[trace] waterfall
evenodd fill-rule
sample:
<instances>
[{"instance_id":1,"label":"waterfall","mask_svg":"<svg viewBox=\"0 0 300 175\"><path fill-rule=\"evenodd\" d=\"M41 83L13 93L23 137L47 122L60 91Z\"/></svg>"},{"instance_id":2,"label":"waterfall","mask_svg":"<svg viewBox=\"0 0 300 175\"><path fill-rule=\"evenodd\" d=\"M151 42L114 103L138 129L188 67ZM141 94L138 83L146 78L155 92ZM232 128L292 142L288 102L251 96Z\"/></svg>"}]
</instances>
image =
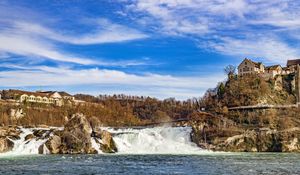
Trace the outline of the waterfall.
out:
<instances>
[{"instance_id":1,"label":"waterfall","mask_svg":"<svg viewBox=\"0 0 300 175\"><path fill-rule=\"evenodd\" d=\"M200 148L190 140L190 136L191 128L189 127L153 127L155 128L133 129L106 129L113 134L113 138L117 146L119 154L199 154L203 153L208 152Z\"/></svg>"},{"instance_id":2,"label":"waterfall","mask_svg":"<svg viewBox=\"0 0 300 175\"><path fill-rule=\"evenodd\" d=\"M209 151L200 148L194 143L190 139L191 127L154 127L152 128L142 128L138 129L128 128L123 129L107 128L101 128L108 131L113 134L112 135L118 149L118 154L198 154L209 153ZM22 133L20 135L20 139L16 140L12 140L14 144L13 150L6 153L0 154L2 156L36 154L38 154L39 147L45 143L48 139L36 138L25 140L25 138L28 134L32 134L36 129L49 130L51 129L33 128L28 129L24 128L21 128ZM93 147L97 150L99 154L103 154L100 148L101 139L96 138L92 138L91 142ZM45 153L49 152L45 146L43 147ZM64 128L62 128L55 128L60 130Z\"/></svg>"},{"instance_id":3,"label":"waterfall","mask_svg":"<svg viewBox=\"0 0 300 175\"><path fill-rule=\"evenodd\" d=\"M25 138L27 135L32 134L35 129L41 129L39 128L21 128L20 131L21 129L20 139L16 140L10 140L14 142L14 146L12 150L8 152L0 154L3 155L23 155L34 154L38 154L38 148L48 140L46 139L30 139L26 141Z\"/></svg>"}]
</instances>

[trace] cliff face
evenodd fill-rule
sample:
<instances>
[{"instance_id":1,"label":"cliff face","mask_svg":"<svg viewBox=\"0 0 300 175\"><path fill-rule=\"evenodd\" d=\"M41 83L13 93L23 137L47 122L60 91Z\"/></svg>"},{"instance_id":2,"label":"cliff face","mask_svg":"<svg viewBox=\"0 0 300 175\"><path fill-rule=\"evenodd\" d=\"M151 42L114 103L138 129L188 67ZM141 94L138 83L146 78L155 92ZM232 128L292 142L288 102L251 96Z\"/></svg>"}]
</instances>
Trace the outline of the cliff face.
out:
<instances>
[{"instance_id":1,"label":"cliff face","mask_svg":"<svg viewBox=\"0 0 300 175\"><path fill-rule=\"evenodd\" d=\"M243 152L300 152L300 127L291 127L288 129L273 129L266 127L263 128L258 126L251 129L235 123L228 125L228 121L225 118L214 119L210 116L198 116L203 119L200 119L189 122L192 127L191 139L199 146L203 148L218 151Z\"/></svg>"},{"instance_id":2,"label":"cliff face","mask_svg":"<svg viewBox=\"0 0 300 175\"><path fill-rule=\"evenodd\" d=\"M198 114L193 114L198 118L191 123L193 130L190 138L199 146L218 151L236 151L259 152L299 152L299 145L300 137L299 133L300 123L300 108L270 109L254 109L230 110L230 107L264 105L287 105L296 103L296 93L295 74L288 75L280 75L270 79L265 79L259 75L237 76L232 76L224 83L219 84L212 93L207 92L202 101L202 107L214 115L214 117L202 116ZM229 126L227 122L231 123Z\"/></svg>"},{"instance_id":3,"label":"cliff face","mask_svg":"<svg viewBox=\"0 0 300 175\"><path fill-rule=\"evenodd\" d=\"M267 80L257 75L250 75L248 76L244 76L242 77L236 76L229 79L225 82L221 83L213 90L208 90L202 100L202 105L205 109L217 111L220 110L216 108L227 107L246 106L262 104L276 105L291 104L296 104L295 85L295 76L290 75L288 76L277 76L272 79Z\"/></svg>"},{"instance_id":4,"label":"cliff face","mask_svg":"<svg viewBox=\"0 0 300 175\"><path fill-rule=\"evenodd\" d=\"M201 138L202 133L204 132L200 131L194 130L192 134L192 140L200 146L209 149L216 151L244 152L300 152L300 128L294 128L288 131L286 130L281 131L273 130L266 128L262 128L255 130L247 130L240 134L235 135L232 132L231 136L226 137L222 132L229 132L225 130L219 130L214 136L207 134L207 141L205 144ZM200 139L198 138L200 134Z\"/></svg>"}]
</instances>

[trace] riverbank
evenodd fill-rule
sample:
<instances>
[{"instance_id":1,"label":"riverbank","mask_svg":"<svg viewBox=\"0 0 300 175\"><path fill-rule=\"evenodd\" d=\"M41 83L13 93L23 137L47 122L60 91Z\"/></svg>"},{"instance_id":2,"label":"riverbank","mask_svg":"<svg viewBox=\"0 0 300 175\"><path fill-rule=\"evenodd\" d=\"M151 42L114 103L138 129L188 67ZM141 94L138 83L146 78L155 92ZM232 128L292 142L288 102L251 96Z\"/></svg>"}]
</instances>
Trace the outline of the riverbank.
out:
<instances>
[{"instance_id":1,"label":"riverbank","mask_svg":"<svg viewBox=\"0 0 300 175\"><path fill-rule=\"evenodd\" d=\"M300 152L300 129L297 123L292 123L288 125L280 125L280 124L275 127L271 127L268 125L264 126L256 125L243 125L231 120L226 117L203 115L199 113L195 113L192 120L187 124L192 127L191 137L192 141L202 148L217 151L242 152ZM284 123L286 124L288 119L287 117Z\"/></svg>"}]
</instances>

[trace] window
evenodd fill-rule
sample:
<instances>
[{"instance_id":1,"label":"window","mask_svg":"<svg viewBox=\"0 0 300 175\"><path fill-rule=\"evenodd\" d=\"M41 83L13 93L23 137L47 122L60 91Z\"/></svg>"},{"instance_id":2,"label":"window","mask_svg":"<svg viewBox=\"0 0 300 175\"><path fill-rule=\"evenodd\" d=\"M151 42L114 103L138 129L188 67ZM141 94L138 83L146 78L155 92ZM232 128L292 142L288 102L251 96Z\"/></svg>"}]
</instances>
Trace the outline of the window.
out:
<instances>
[{"instance_id":1,"label":"window","mask_svg":"<svg viewBox=\"0 0 300 175\"><path fill-rule=\"evenodd\" d=\"M243 72L246 72L250 70L250 68L248 67L244 67L243 70Z\"/></svg>"}]
</instances>

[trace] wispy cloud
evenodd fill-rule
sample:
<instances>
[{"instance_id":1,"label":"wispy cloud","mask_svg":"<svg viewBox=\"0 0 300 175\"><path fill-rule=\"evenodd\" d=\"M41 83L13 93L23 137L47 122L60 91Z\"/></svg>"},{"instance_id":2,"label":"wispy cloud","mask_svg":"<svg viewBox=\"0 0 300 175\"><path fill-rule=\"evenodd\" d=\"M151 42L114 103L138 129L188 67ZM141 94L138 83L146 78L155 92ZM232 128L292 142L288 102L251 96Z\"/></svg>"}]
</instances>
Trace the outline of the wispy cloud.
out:
<instances>
[{"instance_id":1,"label":"wispy cloud","mask_svg":"<svg viewBox=\"0 0 300 175\"><path fill-rule=\"evenodd\" d=\"M81 56L75 56L77 55L65 51L61 51L53 41L57 41L72 44L77 44L81 45L90 44L100 44L112 42L119 42L130 41L130 40L146 38L148 36L138 31L115 24L113 24L105 20L99 20L105 25L101 26L106 29L96 33L94 33L81 36L67 36L51 30L40 25L39 24L23 22L15 22L12 24L7 24L2 31L0 27L0 52L8 54L14 54L26 56L30 58L38 59L39 57L63 62L68 62L86 65L117 65L115 64L124 65L140 65L141 62L132 61L118 62L113 63L108 61L104 61L99 58L95 60Z\"/></svg>"},{"instance_id":2,"label":"wispy cloud","mask_svg":"<svg viewBox=\"0 0 300 175\"><path fill-rule=\"evenodd\" d=\"M89 19L91 23L80 23L77 25L90 29L84 32L77 30L73 30L69 31L60 26L60 23L54 19L50 20L47 16L42 15L45 20L41 20L36 16L40 15L27 9L19 6L14 7L9 5L8 1L0 5L0 51L7 59L10 54L18 55L33 59L48 59L61 62L66 62L87 65L116 65L116 64L102 58L89 58L83 55L66 50L61 44L87 45L94 44L114 43L127 42L142 39L149 37L148 35L135 29L115 23L103 18L97 19ZM132 62L127 60L128 65L135 65L137 61Z\"/></svg>"},{"instance_id":3,"label":"wispy cloud","mask_svg":"<svg viewBox=\"0 0 300 175\"><path fill-rule=\"evenodd\" d=\"M45 27L39 24L20 21L14 22L13 25L14 32L19 31L17 32L29 35L38 35L42 37L65 43L81 45L97 44L110 43L114 43L130 41L135 40L144 39L148 37L148 35L143 33L139 31L128 27L113 23L106 19L93 19L93 28L95 28L93 31L86 34L77 34L73 36L68 35L67 32L62 32L53 30Z\"/></svg>"},{"instance_id":4,"label":"wispy cloud","mask_svg":"<svg viewBox=\"0 0 300 175\"><path fill-rule=\"evenodd\" d=\"M24 70L8 71L4 71L0 72L0 78L2 82L6 82L4 86L35 86L42 85L46 86L51 85L58 85L56 84L64 85L87 84L95 84L99 83L110 84L118 84L141 85L148 85L150 81L152 86L182 87L186 87L195 88L201 86L207 86L209 82L206 78L202 77L175 77L170 75L148 74L141 75L129 74L121 71L102 69L92 68L94 69L73 70L68 68L62 68L43 66L35 66Z\"/></svg>"},{"instance_id":5,"label":"wispy cloud","mask_svg":"<svg viewBox=\"0 0 300 175\"><path fill-rule=\"evenodd\" d=\"M184 0L180 1L168 0L164 1L158 0L138 0L134 1L127 1L127 10L145 14L141 24L146 26L153 25L156 27L157 31L167 35L186 36L194 39L198 41L208 42L208 45L199 45L222 54L237 56L245 55L249 56L260 57L277 62L282 62L283 60L295 58L300 56L295 45L291 46L289 42L285 39L286 35L295 36L300 26L300 20L298 17L300 14L300 2L291 0L265 1L237 0L230 0L226 1L220 0ZM294 42L299 42L299 38L293 37ZM153 24L153 19L158 19L159 22ZM251 38L247 37L251 34Z\"/></svg>"},{"instance_id":6,"label":"wispy cloud","mask_svg":"<svg viewBox=\"0 0 300 175\"><path fill-rule=\"evenodd\" d=\"M161 29L167 29L174 32L175 31L188 34L192 31L200 35L207 34L204 32L199 32L198 27L206 28L207 29L202 31L213 32L219 32L226 29L230 29L235 24L240 27L235 30L241 30L249 24L267 24L273 26L277 26L289 28L290 27L299 27L300 3L298 1L288 0L266 1L236 0L230 0L226 1L220 0L184 0L180 1L168 0L164 1L158 0L136 0L136 1L127 1L127 9L132 11L145 13L155 18L160 19L160 25L164 27ZM166 26L171 23L174 24L174 28ZM191 30L179 30L186 27ZM193 24L191 25L185 25L187 24Z\"/></svg>"},{"instance_id":7,"label":"wispy cloud","mask_svg":"<svg viewBox=\"0 0 300 175\"><path fill-rule=\"evenodd\" d=\"M0 33L0 51L5 53L9 53L26 56L30 57L34 57L36 59L39 57L65 62L70 62L74 63L87 65L88 64L97 64L97 61L95 61L88 59L81 58L60 52L53 46L51 44L38 39L30 38L25 36L21 36L13 35L5 33Z\"/></svg>"},{"instance_id":8,"label":"wispy cloud","mask_svg":"<svg viewBox=\"0 0 300 175\"><path fill-rule=\"evenodd\" d=\"M244 57L248 57L263 58L268 61L273 62L282 63L286 63L286 59L296 59L300 54L299 50L294 48L277 38L272 36L262 36L258 37L252 36L253 37L248 36L248 37L243 39L239 39L227 37L219 38L217 42L207 42L206 47L205 44L200 44L201 49L205 47L208 49L216 51L223 54Z\"/></svg>"}]
</instances>

